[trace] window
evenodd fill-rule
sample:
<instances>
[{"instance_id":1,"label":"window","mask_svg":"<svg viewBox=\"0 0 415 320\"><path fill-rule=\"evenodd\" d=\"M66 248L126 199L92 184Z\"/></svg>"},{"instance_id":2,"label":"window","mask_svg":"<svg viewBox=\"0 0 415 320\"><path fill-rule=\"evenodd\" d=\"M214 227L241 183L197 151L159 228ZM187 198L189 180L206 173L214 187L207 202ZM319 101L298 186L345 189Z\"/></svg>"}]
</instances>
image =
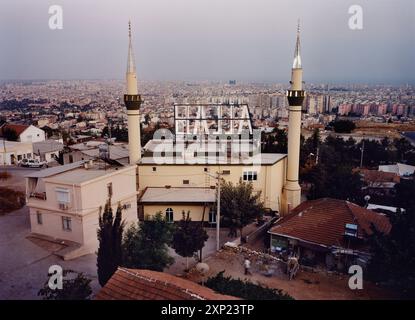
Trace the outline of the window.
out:
<instances>
[{"instance_id":1,"label":"window","mask_svg":"<svg viewBox=\"0 0 415 320\"><path fill-rule=\"evenodd\" d=\"M69 163L73 163L73 156L71 153L69 156Z\"/></svg>"},{"instance_id":2,"label":"window","mask_svg":"<svg viewBox=\"0 0 415 320\"><path fill-rule=\"evenodd\" d=\"M211 207L209 211L209 223L212 224L216 224L216 211L214 207Z\"/></svg>"},{"instance_id":3,"label":"window","mask_svg":"<svg viewBox=\"0 0 415 320\"><path fill-rule=\"evenodd\" d=\"M208 168L204 168L204 172L208 172Z\"/></svg>"},{"instance_id":4,"label":"window","mask_svg":"<svg viewBox=\"0 0 415 320\"><path fill-rule=\"evenodd\" d=\"M156 167L152 167L152 171L155 172L156 172L157 168Z\"/></svg>"},{"instance_id":5,"label":"window","mask_svg":"<svg viewBox=\"0 0 415 320\"><path fill-rule=\"evenodd\" d=\"M122 208L126 210L131 208L131 203L126 203L128 204L124 204Z\"/></svg>"},{"instance_id":6,"label":"window","mask_svg":"<svg viewBox=\"0 0 415 320\"><path fill-rule=\"evenodd\" d=\"M59 204L68 204L70 201L69 195L69 191L68 189L58 188L56 190L57 200Z\"/></svg>"},{"instance_id":7,"label":"window","mask_svg":"<svg viewBox=\"0 0 415 320\"><path fill-rule=\"evenodd\" d=\"M187 185L191 182L188 180L183 180L183 184L186 185Z\"/></svg>"},{"instance_id":8,"label":"window","mask_svg":"<svg viewBox=\"0 0 415 320\"><path fill-rule=\"evenodd\" d=\"M230 170L223 170L222 173L224 175L229 175L230 174Z\"/></svg>"},{"instance_id":9,"label":"window","mask_svg":"<svg viewBox=\"0 0 415 320\"><path fill-rule=\"evenodd\" d=\"M171 208L167 208L166 211L166 221L170 223L173 223L174 222L174 218L173 209Z\"/></svg>"},{"instance_id":10,"label":"window","mask_svg":"<svg viewBox=\"0 0 415 320\"><path fill-rule=\"evenodd\" d=\"M64 231L72 231L71 224L71 218L69 217L62 217L62 227Z\"/></svg>"},{"instance_id":11,"label":"window","mask_svg":"<svg viewBox=\"0 0 415 320\"><path fill-rule=\"evenodd\" d=\"M107 186L107 193L109 198L111 198L113 195L113 187L112 183L108 183Z\"/></svg>"},{"instance_id":12,"label":"window","mask_svg":"<svg viewBox=\"0 0 415 320\"><path fill-rule=\"evenodd\" d=\"M43 223L42 214L39 212L36 213L37 219L37 224L42 225Z\"/></svg>"},{"instance_id":13,"label":"window","mask_svg":"<svg viewBox=\"0 0 415 320\"><path fill-rule=\"evenodd\" d=\"M257 172L255 171L247 171L243 172L243 180L246 181L256 181L257 179Z\"/></svg>"}]
</instances>

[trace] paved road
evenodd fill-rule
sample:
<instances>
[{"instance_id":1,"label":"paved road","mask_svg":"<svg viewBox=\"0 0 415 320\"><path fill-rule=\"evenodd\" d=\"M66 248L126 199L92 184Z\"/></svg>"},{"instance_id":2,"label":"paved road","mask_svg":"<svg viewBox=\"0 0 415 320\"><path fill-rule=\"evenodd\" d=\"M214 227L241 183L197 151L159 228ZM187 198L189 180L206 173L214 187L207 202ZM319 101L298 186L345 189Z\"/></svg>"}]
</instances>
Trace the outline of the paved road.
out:
<instances>
[{"instance_id":1,"label":"paved road","mask_svg":"<svg viewBox=\"0 0 415 320\"><path fill-rule=\"evenodd\" d=\"M65 269L69 268L84 273L93 280L91 284L95 293L99 288L96 271L96 258L95 254L87 255L71 261L64 261L26 239L26 237L30 232L30 225L27 206L23 208L0 217L0 300L15 299L39 299L36 294L46 281L49 267L55 264L61 265Z\"/></svg>"},{"instance_id":2,"label":"paved road","mask_svg":"<svg viewBox=\"0 0 415 320\"><path fill-rule=\"evenodd\" d=\"M69 261L65 261L36 245L26 238L30 232L30 224L27 206L21 209L0 217L0 300L17 299L40 299L37 295L38 290L43 286L47 279L48 270L50 266L56 264L61 266L65 269L71 269L80 272L84 272L86 276L92 279L91 285L95 294L100 288L97 280L96 265L96 254L91 254ZM165 271L175 275L183 274L186 265L185 258L178 256L171 248L170 253L175 259L175 263ZM209 238L203 251L204 258L215 252L216 248L215 230L208 230ZM228 230L221 230L221 243L228 241L227 234ZM196 260L189 258L189 266L196 264Z\"/></svg>"}]
</instances>

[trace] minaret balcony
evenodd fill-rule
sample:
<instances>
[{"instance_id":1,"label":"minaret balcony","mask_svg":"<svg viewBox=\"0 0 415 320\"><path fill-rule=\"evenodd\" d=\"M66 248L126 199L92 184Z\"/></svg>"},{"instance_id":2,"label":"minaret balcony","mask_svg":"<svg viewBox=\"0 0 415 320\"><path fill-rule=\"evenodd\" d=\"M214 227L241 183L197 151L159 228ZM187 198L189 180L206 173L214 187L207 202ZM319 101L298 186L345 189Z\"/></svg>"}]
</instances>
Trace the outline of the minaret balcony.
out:
<instances>
[{"instance_id":1,"label":"minaret balcony","mask_svg":"<svg viewBox=\"0 0 415 320\"><path fill-rule=\"evenodd\" d=\"M142 102L141 95L133 95L125 94L124 97L124 102L128 110L139 110Z\"/></svg>"},{"instance_id":2,"label":"minaret balcony","mask_svg":"<svg viewBox=\"0 0 415 320\"><path fill-rule=\"evenodd\" d=\"M306 92L303 90L288 90L286 93L287 98L290 106L303 106L303 105L304 100L306 96ZM306 112L305 108L303 107L301 111Z\"/></svg>"}]
</instances>

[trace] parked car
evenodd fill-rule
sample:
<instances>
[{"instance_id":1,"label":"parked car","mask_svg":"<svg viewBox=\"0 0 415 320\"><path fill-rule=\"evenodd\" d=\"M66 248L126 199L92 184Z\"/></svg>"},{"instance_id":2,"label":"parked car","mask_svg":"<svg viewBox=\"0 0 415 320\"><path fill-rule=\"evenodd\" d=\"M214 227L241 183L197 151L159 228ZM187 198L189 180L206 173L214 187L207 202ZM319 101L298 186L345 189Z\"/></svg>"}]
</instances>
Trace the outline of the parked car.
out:
<instances>
[{"instance_id":1,"label":"parked car","mask_svg":"<svg viewBox=\"0 0 415 320\"><path fill-rule=\"evenodd\" d=\"M22 159L20 163L18 164L22 167L37 168L47 168L48 166L47 162L45 161L41 161L37 159Z\"/></svg>"}]
</instances>

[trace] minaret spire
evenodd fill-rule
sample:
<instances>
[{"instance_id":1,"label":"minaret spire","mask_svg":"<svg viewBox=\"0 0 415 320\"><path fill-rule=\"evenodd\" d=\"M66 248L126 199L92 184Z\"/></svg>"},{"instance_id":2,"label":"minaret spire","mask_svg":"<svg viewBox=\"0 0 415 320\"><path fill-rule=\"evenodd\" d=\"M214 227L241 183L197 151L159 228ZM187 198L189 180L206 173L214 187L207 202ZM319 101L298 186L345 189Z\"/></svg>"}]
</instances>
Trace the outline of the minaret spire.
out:
<instances>
[{"instance_id":1,"label":"minaret spire","mask_svg":"<svg viewBox=\"0 0 415 320\"><path fill-rule=\"evenodd\" d=\"M297 39L294 57L294 60L291 77L291 86L287 93L287 97L289 104L288 146L287 166L286 175L286 180L284 186L284 200L282 210L283 214L289 213L294 208L298 206L301 202L301 188L299 184L299 170L300 150L302 105L306 95L303 89L303 83L302 79L303 75L303 71L301 63L300 50L300 25L298 22L297 31Z\"/></svg>"},{"instance_id":2,"label":"minaret spire","mask_svg":"<svg viewBox=\"0 0 415 320\"><path fill-rule=\"evenodd\" d=\"M136 164L141 158L141 149L140 126L140 113L141 97L138 93L137 78L132 43L131 23L129 20L128 26L129 44L126 76L127 92L124 96L124 102L127 108L128 124L129 153L129 160L130 164Z\"/></svg>"},{"instance_id":3,"label":"minaret spire","mask_svg":"<svg viewBox=\"0 0 415 320\"><path fill-rule=\"evenodd\" d=\"M295 51L294 56L293 69L301 69L302 67L301 57L300 53L301 49L300 40L300 20L298 20L297 31L297 37Z\"/></svg>"},{"instance_id":4,"label":"minaret spire","mask_svg":"<svg viewBox=\"0 0 415 320\"><path fill-rule=\"evenodd\" d=\"M131 21L129 21L128 26L129 43L128 56L127 69L127 73L136 73L135 61L133 49L132 44L132 38L131 25Z\"/></svg>"}]
</instances>

